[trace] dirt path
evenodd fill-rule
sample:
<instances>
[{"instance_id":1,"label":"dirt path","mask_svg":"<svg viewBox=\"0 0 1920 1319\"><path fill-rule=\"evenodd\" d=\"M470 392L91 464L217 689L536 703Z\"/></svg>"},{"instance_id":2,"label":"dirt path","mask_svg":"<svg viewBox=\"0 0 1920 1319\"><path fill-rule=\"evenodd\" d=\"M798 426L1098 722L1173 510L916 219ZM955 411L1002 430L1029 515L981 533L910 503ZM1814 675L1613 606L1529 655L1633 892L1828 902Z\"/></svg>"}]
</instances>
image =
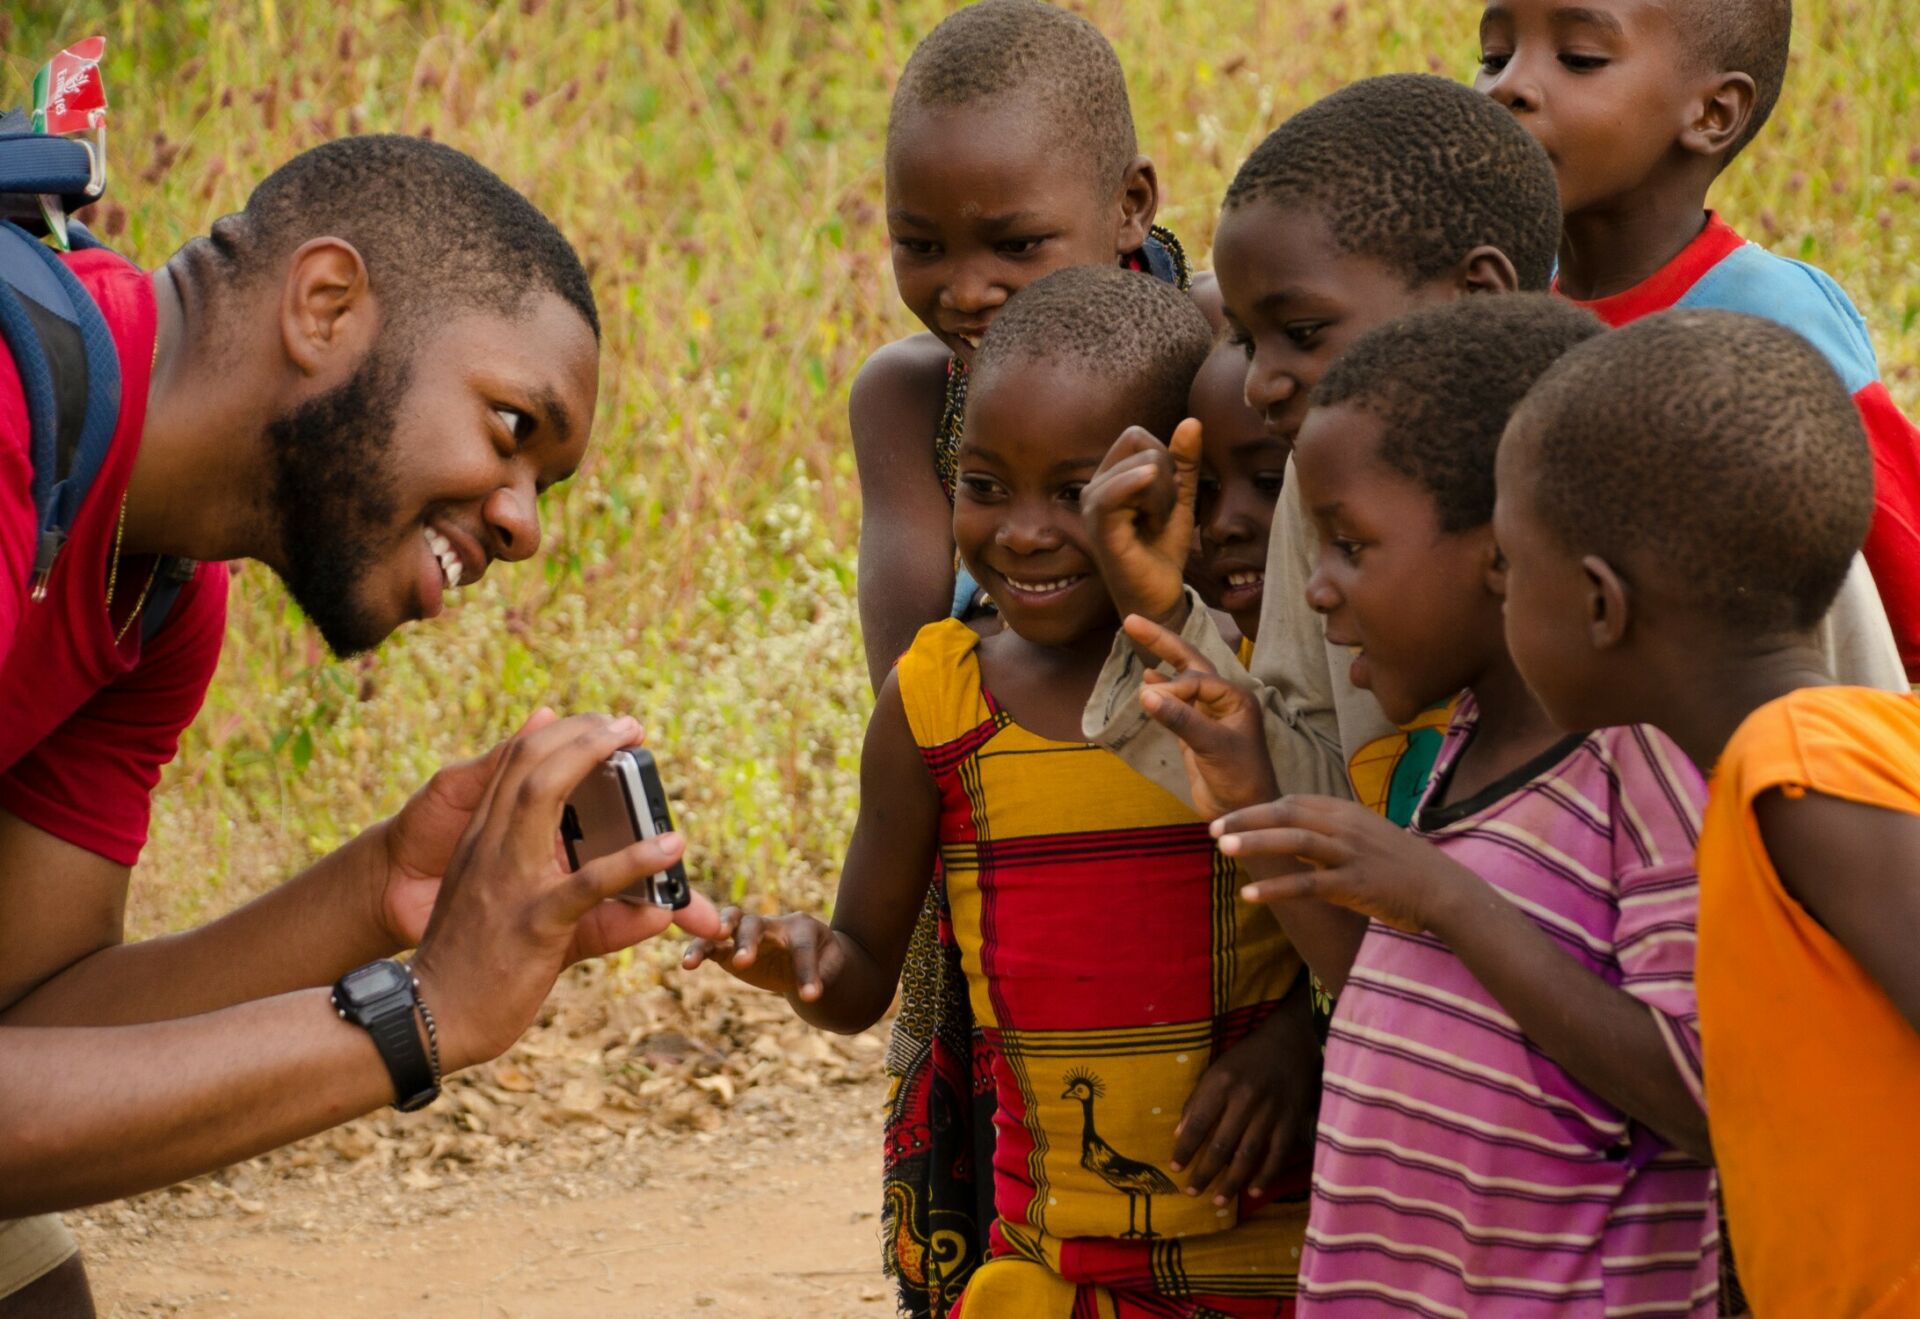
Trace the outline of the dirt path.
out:
<instances>
[{"instance_id":1,"label":"dirt path","mask_svg":"<svg viewBox=\"0 0 1920 1319\"><path fill-rule=\"evenodd\" d=\"M211 1179L73 1216L104 1315L335 1316L404 1313L469 1316L673 1315L875 1316L892 1314L891 1291L878 1269L879 1035L827 1042L780 1016L784 1005L714 984L691 995L659 990L615 996L595 982L565 989L547 1023L507 1059L474 1075L423 1116L380 1115ZM630 1046L592 1047L610 1031Z\"/></svg>"}]
</instances>

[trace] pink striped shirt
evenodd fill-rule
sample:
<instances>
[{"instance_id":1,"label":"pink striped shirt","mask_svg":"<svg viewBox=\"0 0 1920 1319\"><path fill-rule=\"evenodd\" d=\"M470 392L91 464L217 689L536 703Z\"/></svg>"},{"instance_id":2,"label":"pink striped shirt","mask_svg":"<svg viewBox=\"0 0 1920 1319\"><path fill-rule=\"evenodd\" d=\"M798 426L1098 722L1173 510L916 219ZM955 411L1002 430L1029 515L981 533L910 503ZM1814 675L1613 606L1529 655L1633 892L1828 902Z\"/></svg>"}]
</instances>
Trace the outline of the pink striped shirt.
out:
<instances>
[{"instance_id":1,"label":"pink striped shirt","mask_svg":"<svg viewBox=\"0 0 1920 1319\"><path fill-rule=\"evenodd\" d=\"M1522 1315L1712 1316L1716 1307L1719 1234L1712 1173L1594 1094L1531 1044L1512 1019L1443 943L1373 924L1339 1000L1326 1055L1311 1212L1301 1273L1303 1315L1375 1315L1393 1312L1458 1319ZM1577 962L1648 1005L1696 1099L1701 1093L1693 967L1698 894L1694 858L1705 784L1684 754L1651 728L1609 729L1566 741L1473 799L1435 805L1478 717L1471 695L1462 697L1412 829L1507 895Z\"/></svg>"}]
</instances>

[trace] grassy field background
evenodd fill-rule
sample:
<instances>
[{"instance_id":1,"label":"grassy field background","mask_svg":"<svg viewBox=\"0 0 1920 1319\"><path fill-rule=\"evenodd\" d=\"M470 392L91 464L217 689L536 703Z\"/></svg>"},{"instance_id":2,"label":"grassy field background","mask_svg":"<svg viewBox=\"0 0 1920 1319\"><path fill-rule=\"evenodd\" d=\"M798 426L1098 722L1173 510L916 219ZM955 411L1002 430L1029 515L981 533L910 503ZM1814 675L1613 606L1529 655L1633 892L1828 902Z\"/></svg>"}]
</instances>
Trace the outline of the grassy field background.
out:
<instances>
[{"instance_id":1,"label":"grassy field background","mask_svg":"<svg viewBox=\"0 0 1920 1319\"><path fill-rule=\"evenodd\" d=\"M151 265L241 202L252 184L297 150L350 131L423 132L475 154L543 206L582 249L607 325L594 449L579 477L545 497L547 545L540 561L491 573L437 624L407 629L368 659L331 663L265 570L240 572L221 672L157 798L153 839L134 883L133 933L156 933L216 915L281 879L396 805L436 764L496 741L537 705L631 711L647 723L693 846L692 868L713 890L808 905L829 900L856 805L856 757L868 706L852 584L860 503L844 421L848 386L868 350L917 327L894 297L882 220L881 156L889 91L913 43L951 7L926 0L515 0L499 5L462 0L140 0L103 5L33 0L0 13L6 103L22 102L31 72L58 47L97 30L108 36L114 185L98 224L124 252ZM1714 203L1750 236L1829 269L1865 313L1896 399L1920 407L1920 0L1802 0L1789 85L1772 123L1721 182ZM1143 149L1159 162L1170 222L1204 265L1219 198L1239 159L1282 117L1347 80L1390 70L1472 75L1478 7L1463 0L1199 6L1173 0L1092 0L1074 5L1108 32L1128 69Z\"/></svg>"}]
</instances>

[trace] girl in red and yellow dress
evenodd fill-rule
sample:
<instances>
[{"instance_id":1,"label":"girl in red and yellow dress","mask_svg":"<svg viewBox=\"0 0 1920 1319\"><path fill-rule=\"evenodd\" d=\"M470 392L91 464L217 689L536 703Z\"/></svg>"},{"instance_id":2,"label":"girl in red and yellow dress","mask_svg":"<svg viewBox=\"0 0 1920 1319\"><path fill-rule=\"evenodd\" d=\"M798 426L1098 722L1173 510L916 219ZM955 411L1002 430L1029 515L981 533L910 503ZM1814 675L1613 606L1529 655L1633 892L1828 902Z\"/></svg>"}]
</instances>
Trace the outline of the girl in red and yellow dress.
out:
<instances>
[{"instance_id":1,"label":"girl in red and yellow dress","mask_svg":"<svg viewBox=\"0 0 1920 1319\"><path fill-rule=\"evenodd\" d=\"M862 1031L887 1011L928 882L943 884L975 1016L987 1041L998 1106L989 1256L956 1299L963 1316L1290 1315L1308 1190L1303 1130L1311 1125L1319 1067L1299 961L1269 914L1238 899L1242 878L1193 811L1079 735L1078 716L1115 636L1117 620L1088 548L1077 499L1120 433L1138 423L1168 434L1186 414L1187 387L1211 344L1206 321L1178 291L1133 272L1083 267L1050 275L1018 294L994 321L975 366L957 467L954 536L968 567L993 595L1005 627L988 638L952 619L925 627L883 686L863 750L861 809L829 927L811 916L729 916L731 938L691 949L688 964L713 959L744 980L785 994L803 1018L830 1030ZM1183 462L1198 448L1191 426L1174 440Z\"/></svg>"}]
</instances>

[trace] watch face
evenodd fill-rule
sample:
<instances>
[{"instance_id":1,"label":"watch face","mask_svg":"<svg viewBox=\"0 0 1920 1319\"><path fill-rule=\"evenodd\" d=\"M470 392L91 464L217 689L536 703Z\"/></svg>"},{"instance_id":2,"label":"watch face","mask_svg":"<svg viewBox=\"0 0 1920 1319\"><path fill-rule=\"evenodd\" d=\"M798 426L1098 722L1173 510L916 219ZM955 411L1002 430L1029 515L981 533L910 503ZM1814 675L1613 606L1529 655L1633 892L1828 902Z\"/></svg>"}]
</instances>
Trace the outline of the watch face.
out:
<instances>
[{"instance_id":1,"label":"watch face","mask_svg":"<svg viewBox=\"0 0 1920 1319\"><path fill-rule=\"evenodd\" d=\"M350 998L358 1002L364 1002L401 988L406 983L406 973L396 963L382 960L362 967L346 975L342 983Z\"/></svg>"}]
</instances>

